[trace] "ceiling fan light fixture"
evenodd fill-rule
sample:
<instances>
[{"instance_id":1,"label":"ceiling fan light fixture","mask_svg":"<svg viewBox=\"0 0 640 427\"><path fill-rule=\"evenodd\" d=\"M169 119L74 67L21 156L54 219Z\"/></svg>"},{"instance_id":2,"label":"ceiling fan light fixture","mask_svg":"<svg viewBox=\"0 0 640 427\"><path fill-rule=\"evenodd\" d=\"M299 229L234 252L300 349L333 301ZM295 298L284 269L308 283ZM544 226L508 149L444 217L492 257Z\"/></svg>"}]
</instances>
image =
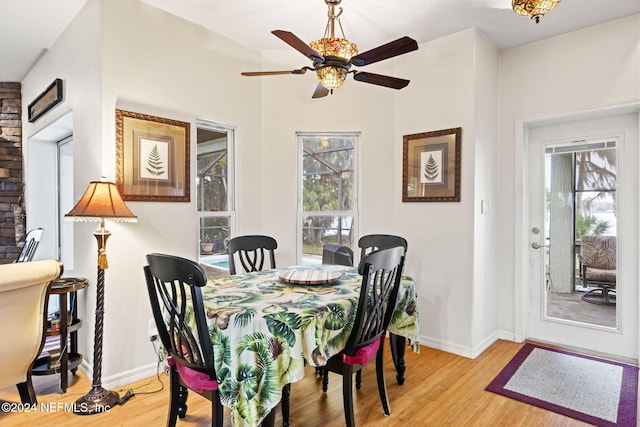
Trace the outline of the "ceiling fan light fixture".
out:
<instances>
[{"instance_id":1,"label":"ceiling fan light fixture","mask_svg":"<svg viewBox=\"0 0 640 427\"><path fill-rule=\"evenodd\" d=\"M512 0L512 8L516 13L527 16L539 23L540 18L558 5L561 0Z\"/></svg>"},{"instance_id":2,"label":"ceiling fan light fixture","mask_svg":"<svg viewBox=\"0 0 640 427\"><path fill-rule=\"evenodd\" d=\"M346 68L335 66L326 66L321 68L317 69L317 76L319 81L321 85L327 89L331 90L339 88L344 82L347 76L348 72Z\"/></svg>"},{"instance_id":3,"label":"ceiling fan light fixture","mask_svg":"<svg viewBox=\"0 0 640 427\"><path fill-rule=\"evenodd\" d=\"M310 43L310 47L324 57L336 57L348 61L354 56L358 54L358 50L357 45L344 38L330 38L322 38Z\"/></svg>"},{"instance_id":4,"label":"ceiling fan light fixture","mask_svg":"<svg viewBox=\"0 0 640 427\"><path fill-rule=\"evenodd\" d=\"M343 8L335 9L343 0L324 0L328 7L328 20L323 37L308 44L291 32L282 30L273 30L272 34L279 38L312 61L312 65L289 71L276 71L242 72L243 76L263 76L287 74L303 74L307 71L315 71L319 81L311 98L321 98L333 93L333 90L342 86L348 74L353 72L355 81L396 89L401 89L409 85L409 80L389 76L366 72L349 71L352 66L359 67L371 64L417 50L419 45L411 37L405 36L359 54L357 45L346 39L340 20ZM341 37L336 37L336 23L341 33Z\"/></svg>"}]
</instances>

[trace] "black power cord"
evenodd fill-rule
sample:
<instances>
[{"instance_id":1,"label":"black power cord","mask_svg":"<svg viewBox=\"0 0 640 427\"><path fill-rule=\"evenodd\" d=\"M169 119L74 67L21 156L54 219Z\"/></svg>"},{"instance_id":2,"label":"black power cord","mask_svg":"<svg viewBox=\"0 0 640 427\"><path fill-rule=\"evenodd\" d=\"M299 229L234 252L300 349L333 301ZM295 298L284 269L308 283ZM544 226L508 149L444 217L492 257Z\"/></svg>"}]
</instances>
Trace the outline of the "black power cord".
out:
<instances>
[{"instance_id":1,"label":"black power cord","mask_svg":"<svg viewBox=\"0 0 640 427\"><path fill-rule=\"evenodd\" d=\"M118 399L117 404L119 405L123 405L130 399L135 396L134 392L132 390L128 390L123 396Z\"/></svg>"},{"instance_id":2,"label":"black power cord","mask_svg":"<svg viewBox=\"0 0 640 427\"><path fill-rule=\"evenodd\" d=\"M123 405L133 397L138 394L151 394L159 392L164 389L164 384L160 377L160 366L162 362L167 357L164 355L164 351L161 347L160 349L156 347L157 336L151 337L151 341L154 347L154 350L158 356L158 359L156 373L156 378L160 383L160 388L157 390L144 392L140 392L136 393L131 389L127 390L125 394L118 399L116 403L119 405Z\"/></svg>"}]
</instances>

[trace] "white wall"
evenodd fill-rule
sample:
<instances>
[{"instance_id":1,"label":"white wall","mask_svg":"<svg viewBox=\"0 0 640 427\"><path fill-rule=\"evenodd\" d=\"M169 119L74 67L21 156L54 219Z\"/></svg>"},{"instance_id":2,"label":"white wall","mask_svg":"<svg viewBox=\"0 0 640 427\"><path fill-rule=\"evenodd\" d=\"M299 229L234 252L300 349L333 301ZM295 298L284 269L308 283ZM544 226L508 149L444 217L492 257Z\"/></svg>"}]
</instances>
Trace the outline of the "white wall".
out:
<instances>
[{"instance_id":1,"label":"white wall","mask_svg":"<svg viewBox=\"0 0 640 427\"><path fill-rule=\"evenodd\" d=\"M496 237L498 225L494 208L497 197L496 186L499 180L497 168L498 147L496 143L497 135L499 65L499 51L482 33L477 32L475 48L475 124L474 159L475 173L473 178L474 186L474 205L473 209L474 227L474 242L473 265L474 271L472 303L473 307L472 322L471 356L476 357L497 338L497 304L496 273L498 266L496 255L497 242Z\"/></svg>"},{"instance_id":2,"label":"white wall","mask_svg":"<svg viewBox=\"0 0 640 427\"><path fill-rule=\"evenodd\" d=\"M494 220L488 216L480 217L479 198L490 200L493 196L492 185L495 179L493 169L495 150L490 147L496 136L496 121L497 51L483 35L472 29L422 44L418 52L398 59L398 70L412 79L412 89L397 94L395 109L395 133L396 155L394 208L397 231L409 239L407 272L415 278L418 285L421 331L421 338L424 344L474 358L495 336L495 303L483 295L492 295L494 264L491 243L481 239L492 231ZM401 175L402 135L462 126L461 202L415 203L401 203Z\"/></svg>"},{"instance_id":3,"label":"white wall","mask_svg":"<svg viewBox=\"0 0 640 427\"><path fill-rule=\"evenodd\" d=\"M91 180L99 179L102 172L100 152L96 148L101 144L102 126L100 119L100 70L102 62L100 47L101 40L100 7L96 2L88 2L48 52L44 54L22 82L23 105L28 104L56 78L63 78L64 100L42 118L33 123L27 122L27 110L23 108L23 137L25 141L64 115L73 111L74 152L75 202L79 199ZM85 355L92 355L95 300L95 285L97 258L97 248L95 239L91 233L97 228L95 223L76 223L75 228L75 271L65 271L65 276L73 275L89 278L90 286L79 294L79 314L84 321L79 340L79 351ZM51 199L44 201L30 196L34 187L49 188L50 194L54 192L52 174L44 175L30 169L27 176L35 181L27 181L27 217L36 212L55 215ZM38 150L38 146L45 143L39 142L32 147L25 147L25 164L29 167L43 167L46 158L32 159L31 156L49 156L49 165L55 165L55 147L53 143L49 150ZM45 234L51 234L53 230L45 230ZM111 271L106 274L108 284Z\"/></svg>"},{"instance_id":4,"label":"white wall","mask_svg":"<svg viewBox=\"0 0 640 427\"><path fill-rule=\"evenodd\" d=\"M514 307L514 299L518 299L518 287L521 281L514 267L525 262L516 258L524 249L516 246L516 242L525 241L520 234L524 232L516 221L523 213L517 210L522 207L518 202L523 196L521 169L517 166L521 160L522 140L517 140L516 122L527 120L532 124L537 117L542 118L640 102L640 17L637 15L501 52L500 65L499 161L498 166L500 179L497 190L500 196L496 201L496 215L499 223L497 257L500 261L498 273L498 299L500 332L503 337L523 339L518 332L522 330L522 308Z\"/></svg>"}]
</instances>

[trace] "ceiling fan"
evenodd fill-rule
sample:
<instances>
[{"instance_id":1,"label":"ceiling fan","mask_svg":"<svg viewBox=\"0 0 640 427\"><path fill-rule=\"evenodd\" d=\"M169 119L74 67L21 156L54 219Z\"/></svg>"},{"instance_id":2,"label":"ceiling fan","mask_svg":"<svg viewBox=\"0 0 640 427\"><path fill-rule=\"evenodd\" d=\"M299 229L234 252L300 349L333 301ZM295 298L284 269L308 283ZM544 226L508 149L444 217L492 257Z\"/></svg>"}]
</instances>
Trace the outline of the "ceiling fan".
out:
<instances>
[{"instance_id":1,"label":"ceiling fan","mask_svg":"<svg viewBox=\"0 0 640 427\"><path fill-rule=\"evenodd\" d=\"M335 8L342 0L324 0L328 7L328 21L323 38L307 44L291 32L276 29L272 33L311 60L313 65L289 71L242 72L242 76L263 76L289 74L304 74L308 71L316 72L319 82L311 98L318 98L325 97L343 84L348 73L352 73L354 80L395 89L401 89L409 85L409 80L362 71L350 70L351 66L359 67L404 54L418 49L417 42L411 38L406 36L359 54L357 46L345 38L339 18L342 13L342 7L336 15ZM335 26L337 20L343 38L335 38Z\"/></svg>"}]
</instances>

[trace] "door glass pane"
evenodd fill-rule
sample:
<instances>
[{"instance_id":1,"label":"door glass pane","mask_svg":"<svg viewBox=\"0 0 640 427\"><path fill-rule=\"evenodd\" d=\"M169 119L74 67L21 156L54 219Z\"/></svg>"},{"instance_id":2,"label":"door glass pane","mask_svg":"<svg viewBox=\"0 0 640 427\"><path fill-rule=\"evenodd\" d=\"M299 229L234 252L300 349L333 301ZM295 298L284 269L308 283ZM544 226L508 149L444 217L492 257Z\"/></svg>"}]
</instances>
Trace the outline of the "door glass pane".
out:
<instances>
[{"instance_id":1,"label":"door glass pane","mask_svg":"<svg viewBox=\"0 0 640 427\"><path fill-rule=\"evenodd\" d=\"M617 172L615 143L597 143L591 144L585 143L578 146L547 147L545 162L545 185L546 201L545 206L545 285L546 317L613 328L617 326L615 302L616 298L615 238L616 234L616 186ZM613 242L613 254L595 255L599 257L613 257L611 271L606 272L614 281L595 279L592 252L582 254L584 236L613 236L608 242ZM593 251L590 245L587 251ZM585 240L594 240L590 237Z\"/></svg>"}]
</instances>

